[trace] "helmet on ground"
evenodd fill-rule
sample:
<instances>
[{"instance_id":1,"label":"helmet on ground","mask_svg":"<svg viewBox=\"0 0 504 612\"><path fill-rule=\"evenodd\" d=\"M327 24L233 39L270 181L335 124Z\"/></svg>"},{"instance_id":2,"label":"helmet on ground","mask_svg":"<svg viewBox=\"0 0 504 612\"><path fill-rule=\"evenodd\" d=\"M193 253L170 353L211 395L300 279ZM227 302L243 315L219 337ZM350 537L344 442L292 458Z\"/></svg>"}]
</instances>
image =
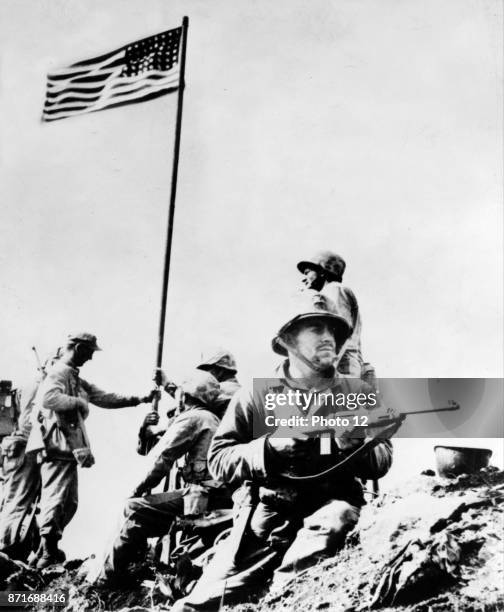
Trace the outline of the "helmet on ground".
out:
<instances>
[{"instance_id":1,"label":"helmet on ground","mask_svg":"<svg viewBox=\"0 0 504 612\"><path fill-rule=\"evenodd\" d=\"M308 268L320 272L329 280L341 282L346 266L345 260L338 254L328 251L323 251L318 253L312 258L308 260L302 260L297 264L297 268L302 274Z\"/></svg>"},{"instance_id":2,"label":"helmet on ground","mask_svg":"<svg viewBox=\"0 0 504 612\"><path fill-rule=\"evenodd\" d=\"M200 401L202 403L207 406L212 404L218 396L220 391L220 387L216 378L210 373L196 369L193 373L187 380L182 383L181 387L185 396L189 396Z\"/></svg>"},{"instance_id":3,"label":"helmet on ground","mask_svg":"<svg viewBox=\"0 0 504 612\"><path fill-rule=\"evenodd\" d=\"M224 349L218 349L218 350L208 355L204 356L202 363L196 367L197 369L207 371L211 370L214 367L219 367L228 370L233 373L237 373L237 366L236 361L232 353Z\"/></svg>"},{"instance_id":4,"label":"helmet on ground","mask_svg":"<svg viewBox=\"0 0 504 612\"><path fill-rule=\"evenodd\" d=\"M338 311L335 303L325 295L312 291L300 293L293 301L292 310L293 315L282 325L273 339L272 344L273 351L280 355L287 356L287 351L283 343L283 336L291 330L299 323L305 321L324 319L333 331L338 345L342 344L348 339L352 332L352 326L346 316Z\"/></svg>"}]
</instances>

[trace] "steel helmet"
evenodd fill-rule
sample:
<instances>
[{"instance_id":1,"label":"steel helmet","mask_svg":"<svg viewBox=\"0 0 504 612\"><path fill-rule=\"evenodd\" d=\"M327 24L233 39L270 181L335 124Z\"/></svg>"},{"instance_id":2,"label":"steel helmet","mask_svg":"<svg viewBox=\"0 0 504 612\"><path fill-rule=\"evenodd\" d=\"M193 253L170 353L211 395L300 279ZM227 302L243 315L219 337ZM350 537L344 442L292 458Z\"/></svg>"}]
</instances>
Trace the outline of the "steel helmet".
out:
<instances>
[{"instance_id":1,"label":"steel helmet","mask_svg":"<svg viewBox=\"0 0 504 612\"><path fill-rule=\"evenodd\" d=\"M327 279L341 282L346 266L345 260L338 254L328 251L323 251L316 254L312 259L300 261L297 265L297 268L302 274L306 268L313 269L324 274Z\"/></svg>"},{"instance_id":2,"label":"steel helmet","mask_svg":"<svg viewBox=\"0 0 504 612\"><path fill-rule=\"evenodd\" d=\"M219 394L220 388L218 381L213 375L207 372L197 369L187 380L182 383L181 387L184 395L189 396L198 400L206 406L210 405L215 401Z\"/></svg>"},{"instance_id":3,"label":"steel helmet","mask_svg":"<svg viewBox=\"0 0 504 612\"><path fill-rule=\"evenodd\" d=\"M197 369L207 371L216 366L228 370L233 373L237 373L237 366L236 361L232 353L224 349L218 349L218 350L204 357L202 363L196 367Z\"/></svg>"},{"instance_id":4,"label":"steel helmet","mask_svg":"<svg viewBox=\"0 0 504 612\"><path fill-rule=\"evenodd\" d=\"M281 336L287 332L298 322L313 319L318 319L322 318L326 320L333 330L338 344L343 344L350 336L352 332L352 326L344 314L339 312L334 302L324 294L312 291L301 292L293 301L292 308L293 315L280 328L272 341L272 350L278 354L285 356L287 355L287 351L280 341Z\"/></svg>"}]
</instances>

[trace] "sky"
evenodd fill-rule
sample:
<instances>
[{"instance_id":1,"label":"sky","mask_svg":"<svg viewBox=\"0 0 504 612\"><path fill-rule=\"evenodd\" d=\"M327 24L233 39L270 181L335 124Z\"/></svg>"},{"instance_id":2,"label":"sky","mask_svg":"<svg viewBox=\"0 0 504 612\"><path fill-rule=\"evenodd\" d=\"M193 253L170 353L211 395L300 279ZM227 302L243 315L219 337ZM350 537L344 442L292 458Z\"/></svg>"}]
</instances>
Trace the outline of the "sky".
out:
<instances>
[{"instance_id":1,"label":"sky","mask_svg":"<svg viewBox=\"0 0 504 612\"><path fill-rule=\"evenodd\" d=\"M176 96L46 124L40 123L46 73L181 24L182 15L190 16L182 138L163 365L175 381L185 378L206 350L225 345L237 355L241 380L269 376L277 361L269 341L289 313L289 300L300 282L295 263L321 249L334 249L348 261L345 281L356 293L362 311L364 355L382 377L502 377L502 166L502 3L492 0L393 0L229 1L106 0L1 0L0 5L0 200L1 204L0 283L2 301L0 375L21 387L35 379L34 345L43 357L75 330L95 332L103 349L82 371L82 376L108 390L141 395L148 391L155 357L176 103ZM137 428L147 410L146 406L114 412L93 409L87 425L98 465L81 473L81 506L62 544L73 554L88 554L101 541L146 464L134 451ZM433 462L432 439L398 447L390 481ZM502 465L502 450L498 440L474 442L491 446Z\"/></svg>"}]
</instances>

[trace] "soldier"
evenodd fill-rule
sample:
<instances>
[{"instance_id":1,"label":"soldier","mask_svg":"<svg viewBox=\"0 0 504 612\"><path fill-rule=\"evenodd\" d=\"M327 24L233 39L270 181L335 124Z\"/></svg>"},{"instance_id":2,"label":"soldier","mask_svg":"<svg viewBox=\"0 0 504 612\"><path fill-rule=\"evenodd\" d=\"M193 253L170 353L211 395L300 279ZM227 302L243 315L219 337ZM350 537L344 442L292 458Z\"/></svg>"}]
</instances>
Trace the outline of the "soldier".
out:
<instances>
[{"instance_id":1,"label":"soldier","mask_svg":"<svg viewBox=\"0 0 504 612\"><path fill-rule=\"evenodd\" d=\"M331 440L331 455L320 455L319 439L311 439L294 432L292 437L276 437L266 418L271 412L266 407L270 393L307 393L316 391L330 395L364 393L371 398L372 388L359 380L340 376L333 368L339 350L351 332L351 327L325 296L309 293L303 297L309 302L283 325L273 340L273 351L287 357L273 382L264 380L252 390L242 389L234 396L210 446L209 464L212 475L234 488L235 522L230 536L218 545L216 552L191 594L175 603L172 611L216 610L222 605L244 601L251 595L260 594L272 576L275 588L280 588L299 571L331 555L342 545L347 533L356 523L364 500L359 478L381 478L391 466L392 448L389 440L374 440L375 444L364 443L350 427L341 437ZM315 409L313 414L330 413L331 409L327 403ZM330 468L346 458L345 470Z\"/></svg>"},{"instance_id":2,"label":"soldier","mask_svg":"<svg viewBox=\"0 0 504 612\"><path fill-rule=\"evenodd\" d=\"M9 380L0 380L0 442L2 442L5 437L13 433L16 429L20 411L17 391L12 389L12 382Z\"/></svg>"},{"instance_id":3,"label":"soldier","mask_svg":"<svg viewBox=\"0 0 504 612\"><path fill-rule=\"evenodd\" d=\"M357 378L361 378L361 370L363 362L361 348L361 318L358 303L354 293L350 288L342 285L343 275L346 268L346 263L342 257L329 251L322 251L309 260L304 260L297 263L297 268L303 276L302 280L303 288L326 294L336 305L340 313L345 315L352 325L353 331L348 340L337 369L340 373Z\"/></svg>"},{"instance_id":4,"label":"soldier","mask_svg":"<svg viewBox=\"0 0 504 612\"><path fill-rule=\"evenodd\" d=\"M5 480L4 487L4 498L0 518L0 550L13 558L25 560L30 552L31 548L30 533L35 510L40 491L40 466L35 453L25 453L28 438L32 428L31 416L37 391L46 374L47 368L51 367L59 357L62 349L58 348L54 355L46 360L45 365L40 368L41 376L33 385L20 393L20 415L17 429L9 436L4 439L2 446L4 457Z\"/></svg>"},{"instance_id":5,"label":"soldier","mask_svg":"<svg viewBox=\"0 0 504 612\"><path fill-rule=\"evenodd\" d=\"M224 349L218 349L217 351L204 359L201 364L197 366L198 369L209 372L219 381L220 392L216 402L216 410L220 411L221 418L233 396L239 389L240 385L237 379L237 365L234 356L228 351Z\"/></svg>"},{"instance_id":6,"label":"soldier","mask_svg":"<svg viewBox=\"0 0 504 612\"><path fill-rule=\"evenodd\" d=\"M209 373L197 370L191 379L182 384L185 408L174 419L157 445L157 452L152 465L144 479L136 487L124 510L125 520L106 557L95 584L104 587L128 577L124 572L129 563L145 553L147 539L167 534L174 519L178 516L200 514L208 510L231 506L227 490L212 480L207 468L207 454L209 446L220 420L215 413L215 402L219 394L219 382ZM149 494L169 473L175 462L182 457L184 458L182 473L186 486L177 490L154 494Z\"/></svg>"},{"instance_id":7,"label":"soldier","mask_svg":"<svg viewBox=\"0 0 504 612\"><path fill-rule=\"evenodd\" d=\"M92 359L94 352L100 350L94 335L85 332L69 336L61 356L40 386L37 395L32 428L27 446L27 452L37 452L43 460L41 466L41 480L42 484L39 519L41 540L36 563L38 568L44 568L62 559L62 552L57 548L64 529L76 512L78 503L77 464L89 468L94 462L89 446L83 420L89 415L88 402L103 408L121 408L151 401L155 392L142 397L132 396L123 396L105 392L79 377L79 368Z\"/></svg>"},{"instance_id":8,"label":"soldier","mask_svg":"<svg viewBox=\"0 0 504 612\"><path fill-rule=\"evenodd\" d=\"M224 349L218 349L205 358L197 367L198 370L206 371L213 375L219 383L219 395L215 401L212 410L221 419L234 393L241 387L236 377L237 373L236 361L232 353ZM160 418L157 411L151 411L146 416L139 431L137 452L142 455L146 455L149 451L158 441L165 431L170 421L164 426L158 426ZM155 381L161 386L173 397L177 388L176 384L170 381L163 370L158 369L155 374ZM169 419L175 415L175 409L169 412Z\"/></svg>"}]
</instances>

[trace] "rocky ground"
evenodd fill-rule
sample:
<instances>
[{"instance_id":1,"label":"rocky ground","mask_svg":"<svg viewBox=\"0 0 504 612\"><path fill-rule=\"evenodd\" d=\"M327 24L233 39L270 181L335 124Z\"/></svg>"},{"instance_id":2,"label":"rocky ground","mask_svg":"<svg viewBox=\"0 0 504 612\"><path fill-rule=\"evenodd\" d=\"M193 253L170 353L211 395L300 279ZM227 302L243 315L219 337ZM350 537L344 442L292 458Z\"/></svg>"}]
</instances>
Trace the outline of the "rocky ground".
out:
<instances>
[{"instance_id":1,"label":"rocky ground","mask_svg":"<svg viewBox=\"0 0 504 612\"><path fill-rule=\"evenodd\" d=\"M276 612L296 609L359 612L369 610L421 612L460 611L504 611L504 473L492 468L487 468L476 475L463 475L454 480L441 480L427 473L376 499L364 508L358 530L350 535L346 547L335 557L299 574L280 595L270 595L259 603L236 606L233 612ZM170 602L177 593L177 585L166 577L166 568L146 564L137 568L128 581L128 588L116 591L95 590L83 581L87 562L71 561L61 566L38 572L0 555L0 590L42 590L48 593L63 589L69 591L69 603L64 610L75 612L117 610L134 612L170 610ZM32 608L48 612L53 606L39 605Z\"/></svg>"}]
</instances>

